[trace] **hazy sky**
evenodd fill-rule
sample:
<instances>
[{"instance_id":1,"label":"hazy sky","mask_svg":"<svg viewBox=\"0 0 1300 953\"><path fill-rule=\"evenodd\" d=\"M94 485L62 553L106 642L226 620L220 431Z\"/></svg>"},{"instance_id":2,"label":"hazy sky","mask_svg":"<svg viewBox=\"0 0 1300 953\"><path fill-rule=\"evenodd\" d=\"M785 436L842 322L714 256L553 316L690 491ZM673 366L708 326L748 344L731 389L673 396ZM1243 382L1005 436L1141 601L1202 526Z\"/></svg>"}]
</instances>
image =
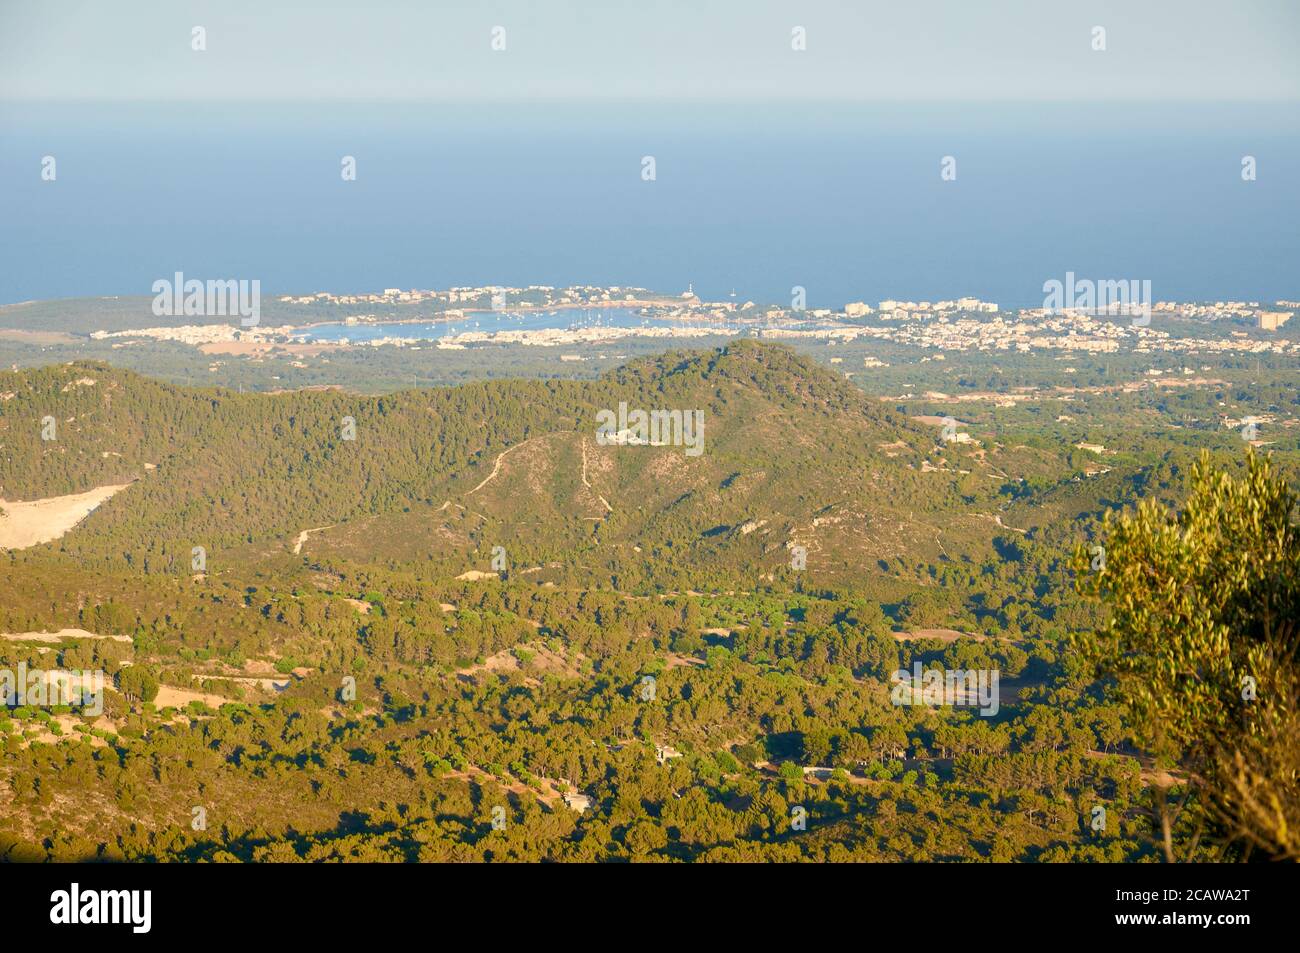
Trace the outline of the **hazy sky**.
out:
<instances>
[{"instance_id":1,"label":"hazy sky","mask_svg":"<svg viewBox=\"0 0 1300 953\"><path fill-rule=\"evenodd\" d=\"M1300 100L1300 0L785 0L422 0L124 0L0 0L0 99L359 100L647 99L1048 100L1059 99ZM206 51L191 50L192 27L206 29ZM791 30L806 28L807 50L791 50ZM1106 51L1092 50L1094 25L1106 28ZM493 27L505 27L505 51L491 49Z\"/></svg>"}]
</instances>

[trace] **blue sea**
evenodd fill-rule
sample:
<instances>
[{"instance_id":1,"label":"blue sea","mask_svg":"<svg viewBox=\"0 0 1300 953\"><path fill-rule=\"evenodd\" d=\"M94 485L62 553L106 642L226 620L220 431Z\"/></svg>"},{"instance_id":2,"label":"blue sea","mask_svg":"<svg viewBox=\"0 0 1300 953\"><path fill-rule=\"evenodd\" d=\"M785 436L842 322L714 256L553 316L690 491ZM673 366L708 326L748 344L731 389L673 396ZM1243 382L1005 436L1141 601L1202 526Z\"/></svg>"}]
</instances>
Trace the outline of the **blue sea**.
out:
<instances>
[{"instance_id":1,"label":"blue sea","mask_svg":"<svg viewBox=\"0 0 1300 953\"><path fill-rule=\"evenodd\" d=\"M0 103L0 302L99 295L148 295L153 281L180 271L190 278L260 278L264 295L481 285L621 285L678 293L692 283L701 297L789 304L794 286L804 287L809 309L890 298L934 299L973 295L1008 306L1039 306L1045 280L1078 277L1150 279L1155 299L1269 300L1300 297L1300 111L1293 105L1002 104L998 105L642 104L573 105L203 104L56 105ZM1241 161L1254 155L1258 179L1242 181ZM356 158L356 181L341 178L343 156ZM939 176L944 156L955 158L956 180ZM56 160L55 181L40 178L45 155ZM654 156L655 179L642 178L644 156Z\"/></svg>"}]
</instances>

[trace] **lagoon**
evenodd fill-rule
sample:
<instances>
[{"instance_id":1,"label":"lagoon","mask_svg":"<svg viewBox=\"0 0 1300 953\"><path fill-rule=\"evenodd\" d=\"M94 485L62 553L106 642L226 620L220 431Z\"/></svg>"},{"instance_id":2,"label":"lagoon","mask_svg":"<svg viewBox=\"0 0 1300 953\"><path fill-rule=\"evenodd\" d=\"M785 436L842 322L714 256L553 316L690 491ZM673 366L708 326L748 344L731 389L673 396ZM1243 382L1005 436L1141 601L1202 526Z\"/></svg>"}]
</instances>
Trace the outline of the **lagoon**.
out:
<instances>
[{"instance_id":1,"label":"lagoon","mask_svg":"<svg viewBox=\"0 0 1300 953\"><path fill-rule=\"evenodd\" d=\"M436 340L467 332L493 333L501 331L570 330L599 327L629 328L654 328L700 326L698 318L687 323L645 313L644 309L611 307L598 309L556 309L517 311L480 311L466 312L463 318L439 321L354 323L331 323L302 328L294 335L313 342L365 342L388 338Z\"/></svg>"}]
</instances>

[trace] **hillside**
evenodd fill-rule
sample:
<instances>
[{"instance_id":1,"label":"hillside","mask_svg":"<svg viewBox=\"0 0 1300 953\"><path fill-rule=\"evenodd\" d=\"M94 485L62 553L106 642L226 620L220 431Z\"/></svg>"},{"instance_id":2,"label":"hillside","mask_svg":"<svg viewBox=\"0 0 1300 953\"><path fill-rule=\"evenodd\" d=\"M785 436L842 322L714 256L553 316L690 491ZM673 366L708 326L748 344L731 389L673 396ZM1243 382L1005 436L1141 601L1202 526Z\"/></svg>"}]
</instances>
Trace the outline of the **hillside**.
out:
<instances>
[{"instance_id":1,"label":"hillside","mask_svg":"<svg viewBox=\"0 0 1300 953\"><path fill-rule=\"evenodd\" d=\"M673 353L629 363L594 381L507 380L366 397L336 389L254 394L175 387L101 364L74 364L0 375L0 492L31 538L0 557L0 660L11 667L99 668L110 681L102 709L18 707L0 723L0 857L499 859L503 857L703 859L1143 856L1127 818L1101 847L1077 839L1066 804L1102 797L1133 817L1145 792L1113 711L1071 664L1064 640L1098 618L1076 595L1066 560L1100 513L1140 488L1132 473L1086 482L1050 445L971 426L968 442L944 442L930 415L911 417L786 348L743 341L715 351ZM1000 671L999 713L890 705L887 680L900 664ZM682 428L641 436L635 410L678 412ZM518 834L489 834L482 813L504 805ZM808 838L783 829L794 805L810 809ZM1051 796L1057 812L1044 824L1021 798ZM196 804L220 824L207 832L187 826ZM31 536L48 511L61 513L57 532ZM1173 472L1147 474L1160 487L1174 484ZM931 817L961 818L961 835Z\"/></svg>"},{"instance_id":2,"label":"hillside","mask_svg":"<svg viewBox=\"0 0 1300 953\"><path fill-rule=\"evenodd\" d=\"M299 551L356 561L431 560L446 568L487 571L492 547L504 546L511 565L561 563L596 574L653 577L672 567L751 580L769 577L791 566L791 547L805 547L809 570L832 574L873 573L892 558L983 550L989 521L976 513L953 514L961 473L930 464L937 447L934 431L885 408L831 372L781 347L743 342L704 354L671 354L630 364L596 381L504 381L370 397L334 391L250 394L177 388L101 365L76 365L0 375L0 391L14 396L0 404L0 491L7 500L29 500L130 483L56 544L72 556L166 572L189 566L191 547L203 545L210 559L253 562L291 547L303 530L314 530ZM704 441L697 455L680 446L602 445L596 438L598 413L620 406L702 412ZM42 440L41 419L57 421L56 439ZM349 417L355 439L344 439Z\"/></svg>"}]
</instances>

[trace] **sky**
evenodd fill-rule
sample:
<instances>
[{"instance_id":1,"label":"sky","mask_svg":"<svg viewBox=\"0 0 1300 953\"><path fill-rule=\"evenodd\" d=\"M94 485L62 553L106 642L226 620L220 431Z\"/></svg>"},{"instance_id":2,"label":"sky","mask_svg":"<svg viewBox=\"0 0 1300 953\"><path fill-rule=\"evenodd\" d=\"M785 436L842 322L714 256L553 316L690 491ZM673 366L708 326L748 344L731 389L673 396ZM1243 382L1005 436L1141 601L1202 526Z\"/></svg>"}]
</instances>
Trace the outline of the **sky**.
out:
<instances>
[{"instance_id":1,"label":"sky","mask_svg":"<svg viewBox=\"0 0 1300 953\"><path fill-rule=\"evenodd\" d=\"M161 274L244 276L263 281L268 294L481 284L625 284L784 301L799 284L814 308L889 297L938 298L974 294L1014 306L1040 299L1043 280L1065 274L1152 279L1158 295L1181 299L1295 297L1300 174L1300 0L422 0L0 0L0 301L146 292ZM940 160L956 157L957 178L941 180ZM1258 179L1242 179L1243 156L1258 160ZM656 157L657 179L642 179L643 157ZM355 157L356 179L341 178L342 157ZM794 28L803 28L807 49L792 49ZM504 28L504 49L493 49L494 27Z\"/></svg>"},{"instance_id":2,"label":"sky","mask_svg":"<svg viewBox=\"0 0 1300 953\"><path fill-rule=\"evenodd\" d=\"M698 100L996 101L1113 100L1162 101L1287 101L1300 99L1300 3L1295 0L827 0L372 0L132 0L120 4L99 0L0 0L0 100L73 101L309 101ZM805 29L806 50L792 50L793 28ZM204 29L206 50L192 49L195 26ZM1105 51L1094 50L1094 27L1105 28ZM492 49L495 27L504 27L504 49Z\"/></svg>"}]
</instances>

